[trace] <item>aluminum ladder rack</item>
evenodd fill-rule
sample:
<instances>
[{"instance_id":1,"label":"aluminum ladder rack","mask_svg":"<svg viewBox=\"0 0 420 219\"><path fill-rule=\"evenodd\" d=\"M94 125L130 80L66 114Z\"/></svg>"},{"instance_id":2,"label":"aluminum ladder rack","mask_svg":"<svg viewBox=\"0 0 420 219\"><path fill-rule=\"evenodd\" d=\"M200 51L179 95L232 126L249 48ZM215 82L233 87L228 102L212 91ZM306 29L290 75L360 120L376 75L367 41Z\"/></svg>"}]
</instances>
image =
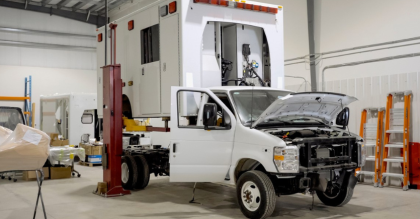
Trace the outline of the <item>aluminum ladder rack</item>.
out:
<instances>
[{"instance_id":1,"label":"aluminum ladder rack","mask_svg":"<svg viewBox=\"0 0 420 219\"><path fill-rule=\"evenodd\" d=\"M363 108L361 116L360 135L364 140L364 148L366 152L366 165L356 170L356 177L358 177L359 181L364 181L364 176L371 176L375 187L379 186L380 167L381 151L382 146L383 126L383 120L384 116L385 108Z\"/></svg>"},{"instance_id":2,"label":"aluminum ladder rack","mask_svg":"<svg viewBox=\"0 0 420 219\"><path fill-rule=\"evenodd\" d=\"M387 177L393 177L400 178L402 182L404 191L408 190L410 184L409 179L410 172L409 167L409 145L410 133L411 111L411 106L412 94L411 90L406 91L388 93L386 111L385 134L382 161L380 183L380 187L383 187ZM402 173L394 173L390 172L392 162L393 163L399 163L402 169ZM394 150L399 148L400 152L399 156L392 155L391 150ZM403 103L403 107L395 107L396 105Z\"/></svg>"}]
</instances>

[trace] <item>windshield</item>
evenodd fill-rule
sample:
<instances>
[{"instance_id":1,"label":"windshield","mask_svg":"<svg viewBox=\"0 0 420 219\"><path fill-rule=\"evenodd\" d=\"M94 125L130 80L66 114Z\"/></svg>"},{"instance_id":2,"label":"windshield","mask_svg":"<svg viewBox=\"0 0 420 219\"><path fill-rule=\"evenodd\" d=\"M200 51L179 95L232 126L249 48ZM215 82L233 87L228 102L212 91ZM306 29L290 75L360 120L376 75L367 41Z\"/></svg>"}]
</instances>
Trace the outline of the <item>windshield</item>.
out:
<instances>
[{"instance_id":1,"label":"windshield","mask_svg":"<svg viewBox=\"0 0 420 219\"><path fill-rule=\"evenodd\" d=\"M281 98L291 93L286 91L266 90L242 90L240 91L231 91L231 95L237 112L241 121L245 125L250 125L253 121L257 120L260 115L276 100Z\"/></svg>"},{"instance_id":2,"label":"windshield","mask_svg":"<svg viewBox=\"0 0 420 219\"><path fill-rule=\"evenodd\" d=\"M23 120L23 116L20 109L19 108L9 107L0 107L0 126L6 127L7 128L11 130L14 130L16 127L18 123L20 123L24 124Z\"/></svg>"}]
</instances>

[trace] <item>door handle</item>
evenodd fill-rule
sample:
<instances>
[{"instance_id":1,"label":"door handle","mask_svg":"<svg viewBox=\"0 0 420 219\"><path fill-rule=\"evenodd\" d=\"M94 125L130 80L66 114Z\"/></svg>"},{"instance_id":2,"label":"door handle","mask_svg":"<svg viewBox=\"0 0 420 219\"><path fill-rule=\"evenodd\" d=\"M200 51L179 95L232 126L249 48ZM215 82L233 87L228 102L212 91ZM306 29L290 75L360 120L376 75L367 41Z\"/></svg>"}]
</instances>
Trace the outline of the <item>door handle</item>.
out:
<instances>
[{"instance_id":1,"label":"door handle","mask_svg":"<svg viewBox=\"0 0 420 219\"><path fill-rule=\"evenodd\" d=\"M144 75L145 74L144 69L143 67L142 69L142 75Z\"/></svg>"},{"instance_id":2,"label":"door handle","mask_svg":"<svg viewBox=\"0 0 420 219\"><path fill-rule=\"evenodd\" d=\"M177 152L176 151L176 143L173 143L173 153Z\"/></svg>"}]
</instances>

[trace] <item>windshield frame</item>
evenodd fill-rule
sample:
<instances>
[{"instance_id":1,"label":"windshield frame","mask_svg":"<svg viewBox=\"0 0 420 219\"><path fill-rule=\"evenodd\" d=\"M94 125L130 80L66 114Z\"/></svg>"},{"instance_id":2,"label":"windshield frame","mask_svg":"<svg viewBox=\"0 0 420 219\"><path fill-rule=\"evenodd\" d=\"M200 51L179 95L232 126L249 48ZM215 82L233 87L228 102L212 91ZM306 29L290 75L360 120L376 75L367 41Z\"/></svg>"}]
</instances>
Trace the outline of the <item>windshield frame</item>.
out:
<instances>
[{"instance_id":1,"label":"windshield frame","mask_svg":"<svg viewBox=\"0 0 420 219\"><path fill-rule=\"evenodd\" d=\"M260 89L256 88L258 89L244 89L232 90L228 91L229 97L233 108L236 114L237 118L243 126L248 127L252 126L253 122L254 122L258 119L260 115L259 115L254 118L253 117L251 122L249 122L243 121L243 119L240 113L239 113L237 105L233 96L233 93L238 92L249 92L253 91L256 92L260 91L271 92L284 92L285 95L281 97L284 97L294 92L286 90L270 89ZM272 104L271 102L270 106Z\"/></svg>"}]
</instances>

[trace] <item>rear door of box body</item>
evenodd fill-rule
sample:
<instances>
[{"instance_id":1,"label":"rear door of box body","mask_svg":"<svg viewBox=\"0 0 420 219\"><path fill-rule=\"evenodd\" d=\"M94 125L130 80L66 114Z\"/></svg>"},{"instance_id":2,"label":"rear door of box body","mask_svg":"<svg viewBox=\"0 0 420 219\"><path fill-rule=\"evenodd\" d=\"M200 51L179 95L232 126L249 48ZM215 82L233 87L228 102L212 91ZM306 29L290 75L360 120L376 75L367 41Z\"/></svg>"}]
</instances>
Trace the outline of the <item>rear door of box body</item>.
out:
<instances>
[{"instance_id":1,"label":"rear door of box body","mask_svg":"<svg viewBox=\"0 0 420 219\"><path fill-rule=\"evenodd\" d=\"M140 38L138 39L141 43L140 48L138 48L141 52L138 62L140 65L138 72L140 80L139 95L135 95L138 99L133 100L139 102L140 115L160 114L160 110L160 68L160 60L159 56L153 60L148 62L144 62L144 55L145 55L142 51L146 50L142 41L142 33L146 28L150 28L157 27L154 25L159 25L159 6L154 6L142 13L147 15L150 17L145 21L138 21L143 22L149 21L147 23L143 23L142 27L136 31L140 31ZM151 38L154 42L158 42L160 33L153 31ZM159 48L153 48L153 50L157 49L159 52Z\"/></svg>"},{"instance_id":2,"label":"rear door of box body","mask_svg":"<svg viewBox=\"0 0 420 219\"><path fill-rule=\"evenodd\" d=\"M165 17L161 17L160 24L160 28L161 32L160 37L161 38L160 42L161 66L160 65L161 73L161 101L162 113L170 115L170 106L171 86L180 86L180 78L179 71L180 73L179 58L179 14L173 14Z\"/></svg>"}]
</instances>

